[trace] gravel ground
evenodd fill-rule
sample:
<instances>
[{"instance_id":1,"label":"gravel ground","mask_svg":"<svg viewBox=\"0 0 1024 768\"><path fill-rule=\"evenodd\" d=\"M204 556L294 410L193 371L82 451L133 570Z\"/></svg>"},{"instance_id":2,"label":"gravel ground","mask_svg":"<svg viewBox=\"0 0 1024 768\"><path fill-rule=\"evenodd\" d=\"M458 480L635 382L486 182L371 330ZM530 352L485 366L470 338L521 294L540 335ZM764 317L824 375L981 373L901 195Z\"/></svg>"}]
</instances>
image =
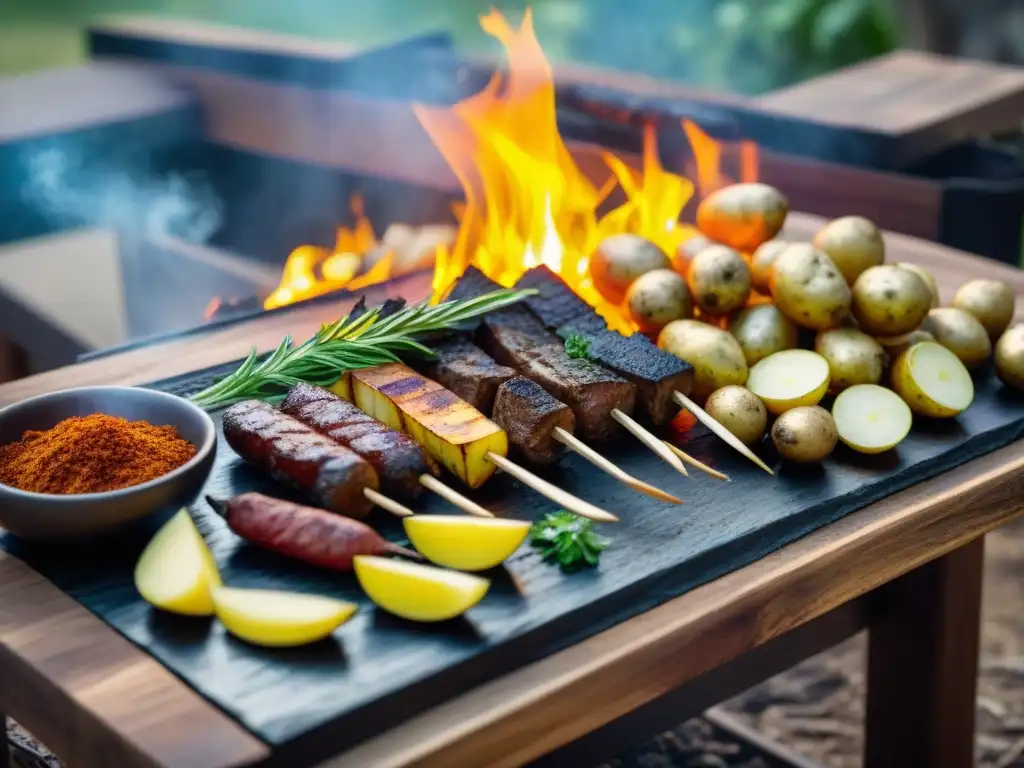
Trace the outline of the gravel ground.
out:
<instances>
[{"instance_id":1,"label":"gravel ground","mask_svg":"<svg viewBox=\"0 0 1024 768\"><path fill-rule=\"evenodd\" d=\"M866 637L858 636L827 652L813 658L722 705L724 710L760 733L827 768L852 768L859 766L862 735ZM1024 518L989 535L987 540L981 671L978 701L978 731L977 751L979 768L1024 768ZM705 720L694 719L630 752L609 761L601 768L773 768L776 763L757 757L725 738ZM19 768L56 768L60 764L52 758L28 758L14 763ZM15 741L35 750L44 750L33 738L8 722Z\"/></svg>"}]
</instances>

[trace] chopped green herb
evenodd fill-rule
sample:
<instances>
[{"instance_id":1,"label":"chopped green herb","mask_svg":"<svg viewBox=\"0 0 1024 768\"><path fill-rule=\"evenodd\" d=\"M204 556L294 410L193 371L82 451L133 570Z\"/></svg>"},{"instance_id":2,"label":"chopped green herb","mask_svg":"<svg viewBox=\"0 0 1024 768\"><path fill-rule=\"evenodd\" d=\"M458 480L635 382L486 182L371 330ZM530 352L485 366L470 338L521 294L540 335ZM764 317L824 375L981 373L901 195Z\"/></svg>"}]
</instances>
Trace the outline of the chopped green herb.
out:
<instances>
[{"instance_id":1,"label":"chopped green herb","mask_svg":"<svg viewBox=\"0 0 1024 768\"><path fill-rule=\"evenodd\" d=\"M571 334L565 341L564 345L566 353L570 358L579 359L589 359L590 340L579 334Z\"/></svg>"},{"instance_id":2,"label":"chopped green herb","mask_svg":"<svg viewBox=\"0 0 1024 768\"><path fill-rule=\"evenodd\" d=\"M530 534L530 543L539 550L543 559L549 562L557 562L563 571L570 572L583 567L597 567L601 552L611 544L611 539L599 535L593 530L591 521L560 509L533 523Z\"/></svg>"}]
</instances>

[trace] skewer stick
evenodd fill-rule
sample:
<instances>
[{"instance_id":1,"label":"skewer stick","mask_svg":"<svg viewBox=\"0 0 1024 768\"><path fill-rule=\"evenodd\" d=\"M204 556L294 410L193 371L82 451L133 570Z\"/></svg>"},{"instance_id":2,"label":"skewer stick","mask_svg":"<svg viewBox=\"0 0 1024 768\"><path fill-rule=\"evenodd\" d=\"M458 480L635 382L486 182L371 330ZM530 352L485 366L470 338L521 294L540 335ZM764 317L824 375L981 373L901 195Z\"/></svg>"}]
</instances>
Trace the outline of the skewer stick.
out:
<instances>
[{"instance_id":1,"label":"skewer stick","mask_svg":"<svg viewBox=\"0 0 1024 768\"><path fill-rule=\"evenodd\" d=\"M671 451L677 455L683 461L697 468L711 476L724 481L731 481L730 477L726 474L711 467L696 459L673 444L667 441L664 441Z\"/></svg>"},{"instance_id":2,"label":"skewer stick","mask_svg":"<svg viewBox=\"0 0 1024 768\"><path fill-rule=\"evenodd\" d=\"M407 517L415 514L412 510L370 488L364 488L363 492L366 498L378 506L393 514L400 517Z\"/></svg>"},{"instance_id":3,"label":"skewer stick","mask_svg":"<svg viewBox=\"0 0 1024 768\"><path fill-rule=\"evenodd\" d=\"M566 430L560 427L555 427L553 433L555 439L616 479L630 486L640 492L661 500L676 504L682 504L682 500L673 495L630 475L612 462L595 451Z\"/></svg>"},{"instance_id":4,"label":"skewer stick","mask_svg":"<svg viewBox=\"0 0 1024 768\"><path fill-rule=\"evenodd\" d=\"M480 517L493 518L494 514L473 501L447 486L436 478L425 473L419 476L420 483L427 488L468 514Z\"/></svg>"},{"instance_id":5,"label":"skewer stick","mask_svg":"<svg viewBox=\"0 0 1024 768\"><path fill-rule=\"evenodd\" d=\"M486 457L504 471L518 480L565 509L578 515L599 522L618 522L618 518L614 515L591 504L557 487L504 457L489 451Z\"/></svg>"},{"instance_id":6,"label":"skewer stick","mask_svg":"<svg viewBox=\"0 0 1024 768\"><path fill-rule=\"evenodd\" d=\"M774 475L774 471L769 467L732 433L710 416L699 406L689 398L678 391L673 391L673 398L677 404L688 410L707 427L736 450L769 474Z\"/></svg>"},{"instance_id":7,"label":"skewer stick","mask_svg":"<svg viewBox=\"0 0 1024 768\"><path fill-rule=\"evenodd\" d=\"M619 409L612 409L611 414L615 420L671 466L685 476L689 474L681 459L668 449L663 441Z\"/></svg>"}]
</instances>

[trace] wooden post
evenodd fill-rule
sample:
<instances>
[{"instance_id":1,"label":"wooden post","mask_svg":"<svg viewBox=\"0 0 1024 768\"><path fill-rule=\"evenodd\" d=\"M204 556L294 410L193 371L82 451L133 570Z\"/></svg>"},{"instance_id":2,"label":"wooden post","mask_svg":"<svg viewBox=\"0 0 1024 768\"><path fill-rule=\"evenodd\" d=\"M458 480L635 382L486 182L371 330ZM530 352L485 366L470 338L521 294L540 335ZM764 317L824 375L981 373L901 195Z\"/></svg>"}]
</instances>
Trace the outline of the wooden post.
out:
<instances>
[{"instance_id":1,"label":"wooden post","mask_svg":"<svg viewBox=\"0 0 1024 768\"><path fill-rule=\"evenodd\" d=\"M865 768L907 768L912 765L933 768L970 768L974 763L975 702L978 668L984 538L980 538L887 584L876 592L869 633L869 660L866 717Z\"/></svg>"},{"instance_id":2,"label":"wooden post","mask_svg":"<svg viewBox=\"0 0 1024 768\"><path fill-rule=\"evenodd\" d=\"M22 378L28 374L28 368L27 355L24 349L5 337L0 336L0 383L4 383Z\"/></svg>"}]
</instances>

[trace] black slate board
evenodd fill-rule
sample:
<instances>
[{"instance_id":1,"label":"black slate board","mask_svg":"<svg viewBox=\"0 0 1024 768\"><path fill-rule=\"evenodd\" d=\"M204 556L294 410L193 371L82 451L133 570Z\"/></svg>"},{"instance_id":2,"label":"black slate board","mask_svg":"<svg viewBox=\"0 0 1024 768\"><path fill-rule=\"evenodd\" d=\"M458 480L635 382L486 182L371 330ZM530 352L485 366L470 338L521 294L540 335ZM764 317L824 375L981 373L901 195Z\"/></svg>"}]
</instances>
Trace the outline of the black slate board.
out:
<instances>
[{"instance_id":1,"label":"black slate board","mask_svg":"<svg viewBox=\"0 0 1024 768\"><path fill-rule=\"evenodd\" d=\"M134 562L157 520L94 546L63 550L32 546L0 534L0 545L31 565L275 748L275 758L291 766L312 761L383 731L410 716L485 681L551 653L757 559L811 531L897 491L1019 439L1024 433L1024 398L1005 390L988 373L979 377L976 403L956 421L919 421L899 450L877 457L859 456L841 446L825 465L806 468L783 466L776 478L759 471L697 426L682 443L697 457L733 475L728 485L697 473L689 479L676 475L631 439L604 446L605 454L630 471L686 498L684 507L657 503L626 488L572 456L547 474L563 487L620 514L624 522L604 530L616 539L596 570L564 576L525 547L493 576L491 592L466 618L437 626L414 625L376 610L361 595L352 577L320 573L245 546L201 503L193 510L228 584L313 591L359 601L361 609L331 640L301 649L269 651L232 639L215 622L157 614L138 598L130 582ZM476 498L511 517L532 519L552 508L548 502L504 476L496 476ZM287 494L243 465L223 443L206 492L219 496L252 489ZM193 392L210 378L208 371L153 386L181 393ZM383 514L373 520L392 538L402 538L397 522ZM448 511L441 500L425 497L421 509L437 512Z\"/></svg>"}]
</instances>

